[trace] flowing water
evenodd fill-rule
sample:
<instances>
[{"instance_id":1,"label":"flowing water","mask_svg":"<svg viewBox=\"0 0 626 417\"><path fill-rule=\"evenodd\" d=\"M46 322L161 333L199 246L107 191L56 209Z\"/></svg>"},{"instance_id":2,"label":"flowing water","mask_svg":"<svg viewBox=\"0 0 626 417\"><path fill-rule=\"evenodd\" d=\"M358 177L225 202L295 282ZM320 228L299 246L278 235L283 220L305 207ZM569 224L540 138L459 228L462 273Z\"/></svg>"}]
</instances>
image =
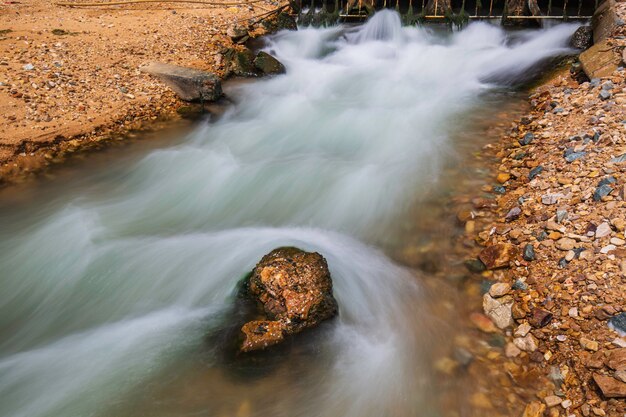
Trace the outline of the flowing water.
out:
<instances>
[{"instance_id":1,"label":"flowing water","mask_svg":"<svg viewBox=\"0 0 626 417\"><path fill-rule=\"evenodd\" d=\"M446 339L446 332L425 306L425 293L414 273L390 260L384 252L398 241L409 207L416 205L439 184L441 169L454 156L454 134L468 125L473 114L496 111L489 98L524 79L544 60L567 52L566 43L575 26L509 33L488 24L476 23L457 33L437 33L425 28L402 28L396 12L379 12L364 26L282 32L270 38L266 47L286 65L287 74L239 86L232 94L236 103L216 122L200 124L176 143L143 152L142 156L99 168L85 166L52 197L45 193L26 204L6 204L0 211L0 416L10 417L147 416L419 416L441 415L431 381L431 351ZM267 251L285 244L319 252L327 258L340 308L339 317L258 358L225 357L214 334L226 327L236 284Z\"/></svg>"}]
</instances>

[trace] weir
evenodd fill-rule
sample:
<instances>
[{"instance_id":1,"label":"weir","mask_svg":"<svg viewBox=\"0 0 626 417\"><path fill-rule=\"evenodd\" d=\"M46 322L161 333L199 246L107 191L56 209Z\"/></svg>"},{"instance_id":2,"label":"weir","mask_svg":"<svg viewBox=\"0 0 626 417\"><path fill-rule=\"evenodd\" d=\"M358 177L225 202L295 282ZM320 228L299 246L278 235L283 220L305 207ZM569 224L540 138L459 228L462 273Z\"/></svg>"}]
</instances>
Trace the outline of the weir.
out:
<instances>
[{"instance_id":1,"label":"weir","mask_svg":"<svg viewBox=\"0 0 626 417\"><path fill-rule=\"evenodd\" d=\"M565 21L590 19L602 0L334 0L296 0L297 4L292 3L299 16L299 24L306 26L327 26L342 21L355 21L364 20L375 11L385 9L394 9L401 14L404 24L418 24L427 22L456 24L460 26L471 20L500 20L503 25L526 25L539 24L544 20L554 20Z\"/></svg>"}]
</instances>

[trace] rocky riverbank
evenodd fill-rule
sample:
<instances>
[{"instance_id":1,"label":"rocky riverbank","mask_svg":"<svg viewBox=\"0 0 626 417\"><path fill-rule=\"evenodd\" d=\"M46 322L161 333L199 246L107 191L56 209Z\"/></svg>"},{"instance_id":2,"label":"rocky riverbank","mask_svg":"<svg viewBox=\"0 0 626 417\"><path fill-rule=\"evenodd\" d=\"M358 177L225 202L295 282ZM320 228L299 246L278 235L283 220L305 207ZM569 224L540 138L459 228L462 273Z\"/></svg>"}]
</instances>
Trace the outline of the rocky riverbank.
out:
<instances>
[{"instance_id":1,"label":"rocky riverbank","mask_svg":"<svg viewBox=\"0 0 626 417\"><path fill-rule=\"evenodd\" d=\"M131 131L148 127L157 120L178 118L177 110L185 105L167 87L149 75L139 71L140 67L154 61L201 69L225 78L229 71L223 54L244 49L241 43L250 37L262 36L275 28L260 21L261 17L282 4L276 1L259 1L248 4L219 6L187 3L140 3L103 7L67 7L39 0L24 2L13 1L0 4L0 161L0 183L20 181L76 152L99 148ZM245 39L232 33L233 26L246 29Z\"/></svg>"},{"instance_id":2,"label":"rocky riverbank","mask_svg":"<svg viewBox=\"0 0 626 417\"><path fill-rule=\"evenodd\" d=\"M464 284L469 299L474 301L466 318L477 339L471 342L461 338L454 353L441 359L437 366L443 374L473 375L474 388L468 396L472 415L524 416L623 416L626 411L626 167L626 73L621 62L601 78L587 79L578 72L578 64L557 74L530 95L531 110L509 129L499 142L486 146L481 156L483 161L493 161L491 181L483 184L482 193L457 200L456 216L463 229L455 245L458 252L471 254L464 263L471 276ZM618 22L602 41L616 53L624 49L626 30L622 22L626 16L626 3L611 3Z\"/></svg>"}]
</instances>

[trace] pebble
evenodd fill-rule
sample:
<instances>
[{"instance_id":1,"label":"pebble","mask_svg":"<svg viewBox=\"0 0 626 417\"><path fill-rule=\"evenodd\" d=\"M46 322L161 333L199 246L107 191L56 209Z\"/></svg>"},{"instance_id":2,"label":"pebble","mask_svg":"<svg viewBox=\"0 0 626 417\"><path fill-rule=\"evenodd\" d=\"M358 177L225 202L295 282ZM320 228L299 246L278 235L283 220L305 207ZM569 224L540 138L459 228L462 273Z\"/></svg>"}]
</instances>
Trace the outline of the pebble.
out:
<instances>
[{"instance_id":1,"label":"pebble","mask_svg":"<svg viewBox=\"0 0 626 417\"><path fill-rule=\"evenodd\" d=\"M23 69L27 71L31 71L34 70L34 65L29 63L29 64L24 65L23 68Z\"/></svg>"},{"instance_id":2,"label":"pebble","mask_svg":"<svg viewBox=\"0 0 626 417\"><path fill-rule=\"evenodd\" d=\"M568 251L574 249L574 247L576 243L576 241L570 238L560 238L556 243L557 250L558 249L564 251Z\"/></svg>"},{"instance_id":3,"label":"pebble","mask_svg":"<svg viewBox=\"0 0 626 417\"><path fill-rule=\"evenodd\" d=\"M518 337L513 339L513 344L521 350L527 352L533 352L538 349L537 343L535 339L531 334L528 334L524 337Z\"/></svg>"},{"instance_id":4,"label":"pebble","mask_svg":"<svg viewBox=\"0 0 626 417\"><path fill-rule=\"evenodd\" d=\"M605 90L601 90L599 94L599 98L602 100L608 100L610 97L611 99L611 94L609 91Z\"/></svg>"},{"instance_id":5,"label":"pebble","mask_svg":"<svg viewBox=\"0 0 626 417\"><path fill-rule=\"evenodd\" d=\"M616 246L622 246L626 243L625 240L615 237L614 237L610 239L610 243Z\"/></svg>"},{"instance_id":6,"label":"pebble","mask_svg":"<svg viewBox=\"0 0 626 417\"><path fill-rule=\"evenodd\" d=\"M562 399L560 397L553 395L552 395L544 398L544 401L549 408L559 405L562 403Z\"/></svg>"},{"instance_id":7,"label":"pebble","mask_svg":"<svg viewBox=\"0 0 626 417\"><path fill-rule=\"evenodd\" d=\"M532 244L527 244L524 246L523 255L523 259L527 261L532 261L536 259L536 255L533 247Z\"/></svg>"},{"instance_id":8,"label":"pebble","mask_svg":"<svg viewBox=\"0 0 626 417\"><path fill-rule=\"evenodd\" d=\"M522 212L520 207L516 206L517 207L514 207L507 213L505 217L505 221L510 222L515 220L519 218L521 213Z\"/></svg>"},{"instance_id":9,"label":"pebble","mask_svg":"<svg viewBox=\"0 0 626 417\"><path fill-rule=\"evenodd\" d=\"M572 405L572 401L568 399L561 401L561 406L565 409L567 409L571 407Z\"/></svg>"},{"instance_id":10,"label":"pebble","mask_svg":"<svg viewBox=\"0 0 626 417\"><path fill-rule=\"evenodd\" d=\"M489 294L485 294L483 297L483 308L486 316L490 318L499 329L504 329L513 325L513 321L511 309L514 301L507 299L509 298L499 299L494 298Z\"/></svg>"},{"instance_id":11,"label":"pebble","mask_svg":"<svg viewBox=\"0 0 626 417\"><path fill-rule=\"evenodd\" d=\"M530 331L533 328L527 323L521 323L523 324L519 325L515 331L514 335L518 337L523 337L527 335Z\"/></svg>"},{"instance_id":12,"label":"pebble","mask_svg":"<svg viewBox=\"0 0 626 417\"><path fill-rule=\"evenodd\" d=\"M519 140L520 145L524 146L528 145L532 143L534 139L534 137L533 133L528 132L520 139Z\"/></svg>"},{"instance_id":13,"label":"pebble","mask_svg":"<svg viewBox=\"0 0 626 417\"><path fill-rule=\"evenodd\" d=\"M564 197L564 195L560 193L554 193L550 194L546 194L541 197L541 200L543 204L548 205L553 205L559 202L559 199Z\"/></svg>"},{"instance_id":14,"label":"pebble","mask_svg":"<svg viewBox=\"0 0 626 417\"><path fill-rule=\"evenodd\" d=\"M580 339L580 343L583 348L590 351L598 351L599 347L598 341L594 341L583 337L581 338Z\"/></svg>"},{"instance_id":15,"label":"pebble","mask_svg":"<svg viewBox=\"0 0 626 417\"><path fill-rule=\"evenodd\" d=\"M595 237L598 238L602 238L611 234L611 229L610 225L606 222L603 222L596 228L595 233Z\"/></svg>"},{"instance_id":16,"label":"pebble","mask_svg":"<svg viewBox=\"0 0 626 417\"><path fill-rule=\"evenodd\" d=\"M512 287L513 289L518 290L524 291L528 289L528 285L523 281L518 279L519 280L516 280Z\"/></svg>"},{"instance_id":17,"label":"pebble","mask_svg":"<svg viewBox=\"0 0 626 417\"><path fill-rule=\"evenodd\" d=\"M530 180L532 180L540 174L544 169L542 166L538 166L532 169L531 169L528 176Z\"/></svg>"},{"instance_id":18,"label":"pebble","mask_svg":"<svg viewBox=\"0 0 626 417\"><path fill-rule=\"evenodd\" d=\"M614 189L607 184L604 184L604 185L597 187L593 194L593 197L594 201L601 201L603 197L604 197L610 194L613 190Z\"/></svg>"},{"instance_id":19,"label":"pebble","mask_svg":"<svg viewBox=\"0 0 626 417\"><path fill-rule=\"evenodd\" d=\"M499 298L509 293L511 289L511 285L507 283L495 283L490 287L489 292L490 295L495 298Z\"/></svg>"},{"instance_id":20,"label":"pebble","mask_svg":"<svg viewBox=\"0 0 626 417\"><path fill-rule=\"evenodd\" d=\"M623 312L613 317L608 321L608 325L610 329L616 332L622 337L626 337L626 312Z\"/></svg>"},{"instance_id":21,"label":"pebble","mask_svg":"<svg viewBox=\"0 0 626 417\"><path fill-rule=\"evenodd\" d=\"M571 152L565 156L565 160L569 163L571 163L575 161L584 157L587 153L585 152Z\"/></svg>"},{"instance_id":22,"label":"pebble","mask_svg":"<svg viewBox=\"0 0 626 417\"><path fill-rule=\"evenodd\" d=\"M499 173L497 176L496 180L501 184L505 183L506 182L510 179L511 175L507 173Z\"/></svg>"},{"instance_id":23,"label":"pebble","mask_svg":"<svg viewBox=\"0 0 626 417\"><path fill-rule=\"evenodd\" d=\"M608 254L610 252L614 251L616 248L616 246L611 244L605 246L600 249L600 253L604 254Z\"/></svg>"}]
</instances>

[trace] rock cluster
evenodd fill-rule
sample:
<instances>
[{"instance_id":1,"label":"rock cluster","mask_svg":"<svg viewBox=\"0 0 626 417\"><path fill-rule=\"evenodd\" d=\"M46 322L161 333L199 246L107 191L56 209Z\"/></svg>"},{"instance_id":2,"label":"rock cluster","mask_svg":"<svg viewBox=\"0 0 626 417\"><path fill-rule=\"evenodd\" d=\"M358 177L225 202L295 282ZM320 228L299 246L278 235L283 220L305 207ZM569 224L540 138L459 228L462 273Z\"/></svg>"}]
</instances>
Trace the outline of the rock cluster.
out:
<instances>
[{"instance_id":1,"label":"rock cluster","mask_svg":"<svg viewBox=\"0 0 626 417\"><path fill-rule=\"evenodd\" d=\"M526 389L541 401L527 401L522 416L622 416L626 411L626 237L626 130L625 124L626 74L621 59L599 77L587 81L578 77L575 70L558 74L530 96L532 110L512 126L499 144L486 148L499 162L494 168L493 185L483 189L491 195L473 199L471 207L464 207L458 216L481 249L465 264L469 271L485 280L481 312L476 311L469 316L470 322L490 339L501 334L502 358L492 355L518 386L526 385ZM626 46L626 26L618 26L604 42L614 52ZM615 3L617 16L626 16L626 3Z\"/></svg>"},{"instance_id":2,"label":"rock cluster","mask_svg":"<svg viewBox=\"0 0 626 417\"><path fill-rule=\"evenodd\" d=\"M282 341L285 336L297 333L307 328L316 326L321 322L335 316L338 312L337 305L332 292L332 283L326 260L318 253L306 252L296 248L284 247L272 251L260 260L246 284L247 294L257 302L263 319L248 322L241 329L243 340L240 350L246 352L264 349Z\"/></svg>"},{"instance_id":3,"label":"rock cluster","mask_svg":"<svg viewBox=\"0 0 626 417\"><path fill-rule=\"evenodd\" d=\"M621 361L626 344L626 186L626 74L621 56L626 44L626 25L615 25L607 38L597 40L596 44L604 42L619 59L608 72L599 78L588 78L574 60L570 70L556 71L549 80L530 93L530 109L522 111L516 122L497 129L499 138L485 146L467 164L474 174L453 198L458 230L445 258L450 260L442 276L462 287L468 309L461 312L471 330L455 336L454 347L434 365L446 379L462 379L473 386L468 395L469 415L491 416L580 417L600 416L621 417L626 414L625 375ZM617 20L626 20L626 2L612 2ZM469 365L456 359L455 349L464 349L472 359ZM462 254L465 258L464 273L454 267L454 258ZM482 173L485 165L492 165L491 173L487 179Z\"/></svg>"}]
</instances>

